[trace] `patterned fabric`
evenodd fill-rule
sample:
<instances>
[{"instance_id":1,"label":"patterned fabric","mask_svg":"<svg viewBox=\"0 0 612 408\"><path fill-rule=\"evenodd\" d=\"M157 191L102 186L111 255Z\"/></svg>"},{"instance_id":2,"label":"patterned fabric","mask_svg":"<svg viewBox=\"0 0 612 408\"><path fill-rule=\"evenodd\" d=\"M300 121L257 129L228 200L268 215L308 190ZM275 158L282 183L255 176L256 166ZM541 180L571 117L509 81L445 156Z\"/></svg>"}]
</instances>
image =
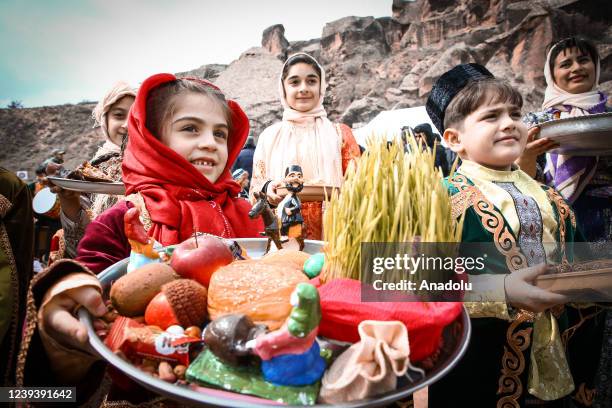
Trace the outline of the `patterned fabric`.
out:
<instances>
[{"instance_id":1,"label":"patterned fabric","mask_svg":"<svg viewBox=\"0 0 612 408\"><path fill-rule=\"evenodd\" d=\"M547 184L555 186L571 204L576 200L593 177L597 168L599 158L594 156L578 156L562 155L554 153L546 153L546 165L544 173ZM564 106L549 108L546 112L553 117L559 119L571 116L572 106ZM606 105L607 97L602 93L600 93L600 103L582 112L586 115L606 112Z\"/></svg>"},{"instance_id":2,"label":"patterned fabric","mask_svg":"<svg viewBox=\"0 0 612 408\"><path fill-rule=\"evenodd\" d=\"M537 203L532 197L522 194L513 183L496 182L496 184L503 188L513 198L520 222L520 228L518 234L518 241L521 251L527 259L528 265L531 266L546 262L546 256L542 242L542 236L543 228L541 215Z\"/></svg>"},{"instance_id":3,"label":"patterned fabric","mask_svg":"<svg viewBox=\"0 0 612 408\"><path fill-rule=\"evenodd\" d=\"M542 398L555 399L568 394L568 381L559 381L560 371L547 370L549 357L564 355L557 330L553 342L545 341L546 335L534 333L534 322L541 326L555 328L552 314L535 314L521 310L517 311L495 306L492 302L484 302L485 308L471 308L480 313L479 318L472 318L473 332L472 341L464 358L449 375L430 387L429 407L466 406L492 406L515 407L524 406L529 389ZM463 242L493 242L500 252L487 258L487 264L491 269L512 270L527 266L527 258L522 251L515 254L520 244L518 232L528 224L530 217L526 217L520 209L513 203L525 197L537 197L531 191L527 194L510 180L502 177L501 182L515 187L520 193L506 191L493 179L486 181L504 192L508 199L494 192L496 202L503 203L510 199L512 209L502 210L479 188L486 183L483 179L479 184L462 174L456 172L453 177L445 179L453 200L453 205L459 205L464 211L454 211L459 215L465 211ZM549 187L540 185L529 179L544 197L545 204L551 207L556 225L551 231L554 242L562 238L560 224L563 224L563 238L573 241L574 231L571 215L548 195ZM542 215L543 202L539 199L522 203L526 207L536 205ZM510 228L507 215L513 213L517 218L517 228ZM465 392L474 383L479 384L478 393ZM533 366L538 368L533 383L527 379L534 373ZM533 361L530 355L533 348L538 354ZM566 365L563 378L571 378ZM525 259L522 263L512 262L516 257ZM458 195L464 195L463 199L453 199ZM490 311L489 316L481 313L486 310Z\"/></svg>"}]
</instances>

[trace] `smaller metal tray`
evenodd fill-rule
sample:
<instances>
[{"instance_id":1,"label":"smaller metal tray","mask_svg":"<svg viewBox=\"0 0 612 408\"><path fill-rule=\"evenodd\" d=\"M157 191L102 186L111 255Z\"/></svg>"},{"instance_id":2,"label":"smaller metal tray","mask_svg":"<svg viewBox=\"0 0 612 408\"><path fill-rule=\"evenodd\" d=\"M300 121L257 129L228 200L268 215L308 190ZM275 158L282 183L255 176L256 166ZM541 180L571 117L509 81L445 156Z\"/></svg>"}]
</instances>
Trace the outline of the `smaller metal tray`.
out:
<instances>
[{"instance_id":1,"label":"smaller metal tray","mask_svg":"<svg viewBox=\"0 0 612 408\"><path fill-rule=\"evenodd\" d=\"M119 182L96 182L77 180L49 176L46 178L54 184L67 190L90 193L95 193L115 195L125 195L125 187L123 183Z\"/></svg>"},{"instance_id":2,"label":"smaller metal tray","mask_svg":"<svg viewBox=\"0 0 612 408\"><path fill-rule=\"evenodd\" d=\"M551 153L577 155L584 156L601 156L612 155L612 112L584 116L554 120L539 124L540 130L538 138L547 138L560 144L559 147L550 151Z\"/></svg>"}]
</instances>

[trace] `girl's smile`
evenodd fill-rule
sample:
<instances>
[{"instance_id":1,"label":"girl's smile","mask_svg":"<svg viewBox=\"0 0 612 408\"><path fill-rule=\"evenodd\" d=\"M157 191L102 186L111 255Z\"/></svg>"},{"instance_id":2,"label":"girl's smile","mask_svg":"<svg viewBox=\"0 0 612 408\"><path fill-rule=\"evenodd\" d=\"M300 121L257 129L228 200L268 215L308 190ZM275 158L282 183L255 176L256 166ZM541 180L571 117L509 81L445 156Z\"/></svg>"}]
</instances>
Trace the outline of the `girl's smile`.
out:
<instances>
[{"instance_id":1,"label":"girl's smile","mask_svg":"<svg viewBox=\"0 0 612 408\"><path fill-rule=\"evenodd\" d=\"M304 63L298 63L290 67L286 78L283 83L286 99L289 106L294 109L301 112L306 112L311 110L318 105L320 94L320 80L319 76L311 65Z\"/></svg>"}]
</instances>

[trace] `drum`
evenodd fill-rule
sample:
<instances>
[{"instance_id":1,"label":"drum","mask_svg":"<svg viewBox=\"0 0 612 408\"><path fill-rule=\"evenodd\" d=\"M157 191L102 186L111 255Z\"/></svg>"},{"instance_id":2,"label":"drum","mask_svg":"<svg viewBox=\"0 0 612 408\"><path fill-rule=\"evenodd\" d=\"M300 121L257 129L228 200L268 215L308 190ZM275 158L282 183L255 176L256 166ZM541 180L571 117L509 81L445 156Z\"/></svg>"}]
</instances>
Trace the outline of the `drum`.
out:
<instances>
[{"instance_id":1,"label":"drum","mask_svg":"<svg viewBox=\"0 0 612 408\"><path fill-rule=\"evenodd\" d=\"M33 210L37 213L51 218L58 219L60 215L60 203L59 199L55 193L51 192L49 187L45 187L38 192L35 196L33 202Z\"/></svg>"}]
</instances>

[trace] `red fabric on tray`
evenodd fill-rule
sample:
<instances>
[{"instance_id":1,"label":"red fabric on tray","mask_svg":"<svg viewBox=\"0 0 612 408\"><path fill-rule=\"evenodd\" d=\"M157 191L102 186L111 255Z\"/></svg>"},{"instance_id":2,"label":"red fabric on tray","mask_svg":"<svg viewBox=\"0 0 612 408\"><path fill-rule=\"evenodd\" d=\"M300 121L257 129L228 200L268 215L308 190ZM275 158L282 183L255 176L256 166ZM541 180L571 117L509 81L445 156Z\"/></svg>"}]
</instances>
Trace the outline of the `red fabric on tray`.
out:
<instances>
[{"instance_id":1,"label":"red fabric on tray","mask_svg":"<svg viewBox=\"0 0 612 408\"><path fill-rule=\"evenodd\" d=\"M359 323L364 320L392 321L397 320L403 322L407 327L410 346L410 361L420 361L430 356L438 349L443 329L458 317L462 309L462 302L361 302L361 282L353 279L336 279L321 285L317 278L310 282L318 287L321 303L322 318L319 327L319 334L328 338L341 341L356 342L360 340L357 328Z\"/></svg>"}]
</instances>

